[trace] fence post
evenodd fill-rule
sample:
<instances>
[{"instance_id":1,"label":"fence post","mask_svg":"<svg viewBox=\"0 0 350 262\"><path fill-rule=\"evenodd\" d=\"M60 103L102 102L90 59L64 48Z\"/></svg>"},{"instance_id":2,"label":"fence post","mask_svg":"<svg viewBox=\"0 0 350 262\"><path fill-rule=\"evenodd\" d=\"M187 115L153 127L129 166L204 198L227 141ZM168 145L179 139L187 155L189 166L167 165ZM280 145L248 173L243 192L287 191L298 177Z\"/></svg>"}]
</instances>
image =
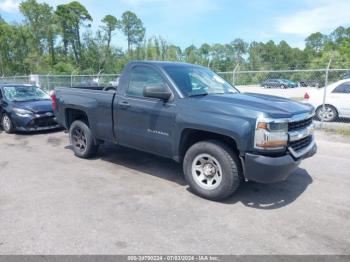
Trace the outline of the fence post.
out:
<instances>
[{"instance_id":1,"label":"fence post","mask_svg":"<svg viewBox=\"0 0 350 262\"><path fill-rule=\"evenodd\" d=\"M49 77L50 73L48 73L47 76L47 90L50 91L50 84Z\"/></svg>"},{"instance_id":2,"label":"fence post","mask_svg":"<svg viewBox=\"0 0 350 262\"><path fill-rule=\"evenodd\" d=\"M232 79L232 83L234 87L235 85L235 77L236 71L237 71L239 67L239 63L238 63L233 70Z\"/></svg>"},{"instance_id":3,"label":"fence post","mask_svg":"<svg viewBox=\"0 0 350 262\"><path fill-rule=\"evenodd\" d=\"M325 114L325 108L327 92L328 82L329 71L332 60L332 55L331 57L328 64L327 69L326 67L325 84L323 98L323 104L322 106L323 114ZM324 117L322 117L321 120L321 129L325 128L324 127Z\"/></svg>"},{"instance_id":4,"label":"fence post","mask_svg":"<svg viewBox=\"0 0 350 262\"><path fill-rule=\"evenodd\" d=\"M71 82L70 87L74 86L73 85L73 73L71 73Z\"/></svg>"}]
</instances>

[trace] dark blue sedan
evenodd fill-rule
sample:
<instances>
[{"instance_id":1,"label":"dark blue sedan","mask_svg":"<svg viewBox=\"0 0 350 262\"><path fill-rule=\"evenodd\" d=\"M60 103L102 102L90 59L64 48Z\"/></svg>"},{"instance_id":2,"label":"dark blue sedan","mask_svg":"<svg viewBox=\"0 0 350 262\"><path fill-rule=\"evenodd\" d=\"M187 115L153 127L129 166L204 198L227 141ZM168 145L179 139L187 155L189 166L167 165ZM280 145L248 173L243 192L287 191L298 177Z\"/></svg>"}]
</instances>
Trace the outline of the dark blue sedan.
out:
<instances>
[{"instance_id":1,"label":"dark blue sedan","mask_svg":"<svg viewBox=\"0 0 350 262\"><path fill-rule=\"evenodd\" d=\"M60 126L54 121L54 117L51 100L48 94L36 86L29 85L7 84L5 85L0 85L0 112L1 126L6 133L11 133L15 131L37 131L55 129Z\"/></svg>"}]
</instances>

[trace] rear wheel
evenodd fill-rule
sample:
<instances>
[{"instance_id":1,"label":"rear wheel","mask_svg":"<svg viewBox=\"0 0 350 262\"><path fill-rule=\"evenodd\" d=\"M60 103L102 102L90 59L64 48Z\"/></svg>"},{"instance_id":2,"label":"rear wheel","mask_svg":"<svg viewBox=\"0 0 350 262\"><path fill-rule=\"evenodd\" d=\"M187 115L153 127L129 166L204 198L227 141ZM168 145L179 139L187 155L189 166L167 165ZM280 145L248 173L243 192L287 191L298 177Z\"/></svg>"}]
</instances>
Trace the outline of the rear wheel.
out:
<instances>
[{"instance_id":1,"label":"rear wheel","mask_svg":"<svg viewBox=\"0 0 350 262\"><path fill-rule=\"evenodd\" d=\"M195 144L187 150L184 160L183 166L185 177L192 190L199 196L212 200L221 200L226 198L233 194L238 188L240 184L239 165L239 160L235 153L223 143L216 141L203 141Z\"/></svg>"},{"instance_id":2,"label":"rear wheel","mask_svg":"<svg viewBox=\"0 0 350 262\"><path fill-rule=\"evenodd\" d=\"M4 131L9 134L14 132L14 127L12 121L9 116L5 113L6 114L3 114L1 121L2 126Z\"/></svg>"},{"instance_id":3,"label":"rear wheel","mask_svg":"<svg viewBox=\"0 0 350 262\"><path fill-rule=\"evenodd\" d=\"M325 105L324 109L323 106L319 106L316 111L316 116L318 120L326 122L330 122L335 121L338 117L338 113L336 109L336 108L331 105Z\"/></svg>"},{"instance_id":4,"label":"rear wheel","mask_svg":"<svg viewBox=\"0 0 350 262\"><path fill-rule=\"evenodd\" d=\"M98 145L95 144L94 139L94 138L90 129L87 124L82 121L78 120L73 122L70 128L69 135L70 133L70 141L75 155L81 158L90 158L96 155L98 149Z\"/></svg>"}]
</instances>

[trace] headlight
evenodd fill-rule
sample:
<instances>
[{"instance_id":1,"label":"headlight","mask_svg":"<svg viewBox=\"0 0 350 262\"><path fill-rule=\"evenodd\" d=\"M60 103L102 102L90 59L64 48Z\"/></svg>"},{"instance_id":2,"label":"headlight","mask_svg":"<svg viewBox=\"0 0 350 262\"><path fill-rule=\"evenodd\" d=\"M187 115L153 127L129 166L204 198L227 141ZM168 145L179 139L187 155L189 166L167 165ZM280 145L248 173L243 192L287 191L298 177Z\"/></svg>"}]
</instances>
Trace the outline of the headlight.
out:
<instances>
[{"instance_id":1,"label":"headlight","mask_svg":"<svg viewBox=\"0 0 350 262\"><path fill-rule=\"evenodd\" d=\"M16 115L24 117L28 117L33 115L33 113L31 111L23 109L15 108L13 108L13 110L16 114Z\"/></svg>"},{"instance_id":2,"label":"headlight","mask_svg":"<svg viewBox=\"0 0 350 262\"><path fill-rule=\"evenodd\" d=\"M288 121L281 121L265 119L258 119L256 125L254 143L254 147L261 150L276 150L285 149L287 145L288 139Z\"/></svg>"}]
</instances>

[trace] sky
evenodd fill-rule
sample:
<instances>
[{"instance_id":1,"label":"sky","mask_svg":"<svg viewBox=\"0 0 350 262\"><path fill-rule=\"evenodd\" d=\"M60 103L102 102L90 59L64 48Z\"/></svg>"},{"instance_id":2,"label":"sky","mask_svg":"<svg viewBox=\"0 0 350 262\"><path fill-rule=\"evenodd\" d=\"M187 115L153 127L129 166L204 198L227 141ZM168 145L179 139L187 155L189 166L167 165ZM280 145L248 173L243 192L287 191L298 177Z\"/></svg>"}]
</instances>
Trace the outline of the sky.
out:
<instances>
[{"instance_id":1,"label":"sky","mask_svg":"<svg viewBox=\"0 0 350 262\"><path fill-rule=\"evenodd\" d=\"M134 12L141 18L147 30L146 37L161 36L169 42L184 48L192 44L199 46L204 43L212 44L217 43L228 43L236 38L240 38L248 42L255 41L266 42L270 40L278 41L285 40L293 47L304 48L304 38L317 31L327 34L339 26L350 26L350 0L213 0L80 0L94 18L93 28L98 29L101 20L105 15L110 14L120 18L122 13L127 10ZM18 9L19 0L0 0L0 14L8 22L15 21L20 23L23 19ZM120 34L115 37L115 44L124 48L126 44L123 36ZM45 2L53 6L71 1L60 0L37 0L41 2Z\"/></svg>"}]
</instances>

